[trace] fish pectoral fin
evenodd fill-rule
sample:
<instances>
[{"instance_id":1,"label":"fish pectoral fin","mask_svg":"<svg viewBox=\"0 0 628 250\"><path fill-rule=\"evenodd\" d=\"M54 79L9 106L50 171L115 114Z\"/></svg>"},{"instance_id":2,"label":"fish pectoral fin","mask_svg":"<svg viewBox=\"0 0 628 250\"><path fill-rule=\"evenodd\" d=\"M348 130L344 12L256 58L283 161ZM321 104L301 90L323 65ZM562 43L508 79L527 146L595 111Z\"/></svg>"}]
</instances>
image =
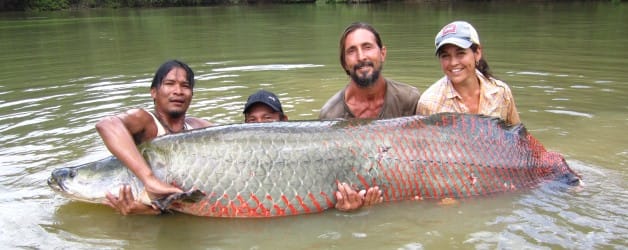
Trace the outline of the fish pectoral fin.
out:
<instances>
[{"instance_id":1,"label":"fish pectoral fin","mask_svg":"<svg viewBox=\"0 0 628 250\"><path fill-rule=\"evenodd\" d=\"M163 214L163 212L170 212L168 208L169 208L171 204L178 201L179 202L195 203L203 199L206 195L201 191L197 189L192 189L186 192L174 193L151 201L150 204L161 210Z\"/></svg>"},{"instance_id":2,"label":"fish pectoral fin","mask_svg":"<svg viewBox=\"0 0 628 250\"><path fill-rule=\"evenodd\" d=\"M137 201L138 201L145 205L151 206L152 200L151 202L151 197L149 195L144 188L137 197Z\"/></svg>"},{"instance_id":3,"label":"fish pectoral fin","mask_svg":"<svg viewBox=\"0 0 628 250\"><path fill-rule=\"evenodd\" d=\"M186 192L180 193L180 197L176 200L183 202L194 203L201 201L206 195L206 194L198 189L194 188Z\"/></svg>"}]
</instances>

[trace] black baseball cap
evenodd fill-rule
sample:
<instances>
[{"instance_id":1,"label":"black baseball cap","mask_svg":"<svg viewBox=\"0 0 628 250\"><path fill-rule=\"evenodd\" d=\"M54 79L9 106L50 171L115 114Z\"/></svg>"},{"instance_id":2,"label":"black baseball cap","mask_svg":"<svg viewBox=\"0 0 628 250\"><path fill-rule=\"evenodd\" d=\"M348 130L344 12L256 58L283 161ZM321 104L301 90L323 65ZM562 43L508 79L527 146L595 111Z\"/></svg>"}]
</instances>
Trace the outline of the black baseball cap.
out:
<instances>
[{"instance_id":1,"label":"black baseball cap","mask_svg":"<svg viewBox=\"0 0 628 250\"><path fill-rule=\"evenodd\" d=\"M252 105L257 103L261 103L265 104L275 111L283 113L283 110L280 102L278 97L273 93L265 90L260 90L255 93L249 96L247 101L244 107L244 109L243 113L247 113L247 111Z\"/></svg>"}]
</instances>

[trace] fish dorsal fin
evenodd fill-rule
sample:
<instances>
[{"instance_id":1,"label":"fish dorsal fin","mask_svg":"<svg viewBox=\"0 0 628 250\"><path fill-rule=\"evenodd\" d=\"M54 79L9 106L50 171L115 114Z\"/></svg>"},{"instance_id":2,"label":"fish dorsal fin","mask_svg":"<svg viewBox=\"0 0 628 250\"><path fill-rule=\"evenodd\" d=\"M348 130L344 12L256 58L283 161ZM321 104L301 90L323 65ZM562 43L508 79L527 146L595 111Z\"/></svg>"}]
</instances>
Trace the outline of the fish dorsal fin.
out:
<instances>
[{"instance_id":1,"label":"fish dorsal fin","mask_svg":"<svg viewBox=\"0 0 628 250\"><path fill-rule=\"evenodd\" d=\"M454 113L447 112L443 113L439 113L429 116L421 118L422 124L429 126L449 127L466 129L468 131L473 131L473 128L485 128L488 126L478 126L481 124L491 124L488 127L498 128L498 130L493 130L492 133L497 133L501 131L511 135L523 138L528 138L529 135L524 125L520 123L513 125L508 124L505 120L495 117L480 114L476 114Z\"/></svg>"}]
</instances>

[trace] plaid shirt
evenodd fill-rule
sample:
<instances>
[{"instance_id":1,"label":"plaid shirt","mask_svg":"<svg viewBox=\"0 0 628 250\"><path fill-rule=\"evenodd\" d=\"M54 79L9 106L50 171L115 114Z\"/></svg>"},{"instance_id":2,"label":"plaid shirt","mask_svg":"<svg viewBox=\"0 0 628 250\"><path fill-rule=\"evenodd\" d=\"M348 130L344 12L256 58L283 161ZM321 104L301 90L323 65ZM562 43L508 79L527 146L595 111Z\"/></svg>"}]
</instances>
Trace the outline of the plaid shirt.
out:
<instances>
[{"instance_id":1,"label":"plaid shirt","mask_svg":"<svg viewBox=\"0 0 628 250\"><path fill-rule=\"evenodd\" d=\"M493 78L489 79L476 70L476 74L480 82L480 96L478 113L503 119L510 124L517 124L521 122L515 104L514 98L508 85L501 81ZM443 112L470 113L468 109L463 102L461 97L455 89L450 81L445 76L432 85L421 95L417 108L417 114L428 115Z\"/></svg>"}]
</instances>

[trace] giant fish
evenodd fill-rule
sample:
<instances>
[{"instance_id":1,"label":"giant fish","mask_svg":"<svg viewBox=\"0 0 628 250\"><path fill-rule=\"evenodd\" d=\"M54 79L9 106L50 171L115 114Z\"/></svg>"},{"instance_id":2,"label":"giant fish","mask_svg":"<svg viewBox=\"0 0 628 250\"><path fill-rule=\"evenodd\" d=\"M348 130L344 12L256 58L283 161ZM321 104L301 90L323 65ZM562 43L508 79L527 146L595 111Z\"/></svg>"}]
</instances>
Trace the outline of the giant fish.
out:
<instances>
[{"instance_id":1,"label":"giant fish","mask_svg":"<svg viewBox=\"0 0 628 250\"><path fill-rule=\"evenodd\" d=\"M559 181L572 185L580 184L580 176L571 169L559 153L548 151L520 125L510 126L500 119L477 115L443 113L430 116L413 116L379 120L307 121L222 125L159 137L138 147L157 177L184 190L198 189L203 195L198 199L173 201L167 209L193 215L216 217L268 217L294 215L320 212L334 207L337 182L347 182L358 190L379 185L385 202L415 199L458 199L528 189L547 181ZM142 190L142 183L125 167L115 157L111 157L77 166L54 169L48 183L52 188L71 199L99 203L104 201L106 192L116 193L122 184L129 184L136 197Z\"/></svg>"}]
</instances>

